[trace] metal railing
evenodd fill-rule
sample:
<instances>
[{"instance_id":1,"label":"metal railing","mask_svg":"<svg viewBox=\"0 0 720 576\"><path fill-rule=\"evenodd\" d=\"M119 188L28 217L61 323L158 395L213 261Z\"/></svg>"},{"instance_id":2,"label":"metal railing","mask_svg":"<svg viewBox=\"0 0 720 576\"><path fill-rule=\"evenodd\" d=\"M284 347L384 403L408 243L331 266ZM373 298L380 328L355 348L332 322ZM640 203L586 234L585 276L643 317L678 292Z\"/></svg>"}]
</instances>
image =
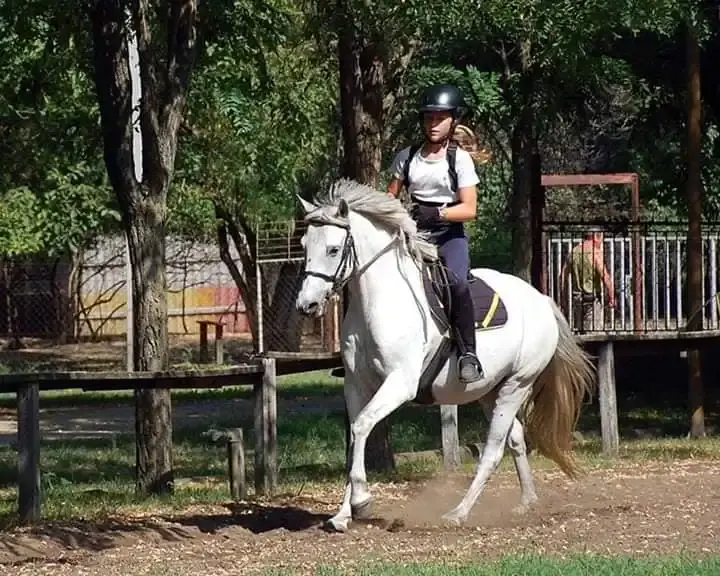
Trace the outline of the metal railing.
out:
<instances>
[{"instance_id":1,"label":"metal railing","mask_svg":"<svg viewBox=\"0 0 720 576\"><path fill-rule=\"evenodd\" d=\"M544 224L544 261L548 294L555 299L572 321L573 329L578 332L643 332L684 330L693 314L701 315L703 330L720 329L718 286L720 223L704 223L702 231L702 309L689 310L687 288L687 222L601 223L577 222L556 222ZM613 291L609 293L607 284L611 284Z\"/></svg>"}]
</instances>

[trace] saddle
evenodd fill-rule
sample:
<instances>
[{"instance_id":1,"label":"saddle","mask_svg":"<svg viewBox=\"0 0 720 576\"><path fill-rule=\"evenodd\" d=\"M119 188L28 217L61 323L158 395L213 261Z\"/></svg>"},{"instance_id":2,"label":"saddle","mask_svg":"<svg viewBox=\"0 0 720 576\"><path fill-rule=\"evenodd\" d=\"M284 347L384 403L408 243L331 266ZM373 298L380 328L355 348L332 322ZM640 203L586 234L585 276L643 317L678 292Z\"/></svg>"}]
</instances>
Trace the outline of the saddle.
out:
<instances>
[{"instance_id":1,"label":"saddle","mask_svg":"<svg viewBox=\"0 0 720 576\"><path fill-rule=\"evenodd\" d=\"M435 322L443 337L438 347L425 358L417 395L413 402L420 404L433 404L431 385L449 358L456 350L457 346L453 332L450 328L450 314L453 306L446 266L439 260L433 261L424 258L422 272L424 290ZM475 329L480 331L501 328L507 321L507 308L497 292L481 279L469 273L468 280L474 311Z\"/></svg>"},{"instance_id":2,"label":"saddle","mask_svg":"<svg viewBox=\"0 0 720 576\"><path fill-rule=\"evenodd\" d=\"M422 274L425 294L438 327L442 332L448 329L450 324L449 317L453 305L449 285L449 280L445 266L439 261L424 260ZM469 273L467 278L473 303L475 326L476 330L492 329L501 327L507 322L507 311L503 302L498 293L494 290L483 280Z\"/></svg>"}]
</instances>

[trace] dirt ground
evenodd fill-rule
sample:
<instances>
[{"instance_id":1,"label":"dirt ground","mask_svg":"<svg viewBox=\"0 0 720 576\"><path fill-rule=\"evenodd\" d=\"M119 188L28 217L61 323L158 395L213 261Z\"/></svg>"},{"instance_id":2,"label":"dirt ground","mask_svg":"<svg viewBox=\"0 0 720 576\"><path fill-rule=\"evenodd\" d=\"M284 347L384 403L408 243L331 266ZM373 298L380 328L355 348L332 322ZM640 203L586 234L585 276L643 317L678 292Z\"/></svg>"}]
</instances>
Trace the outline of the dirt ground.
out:
<instances>
[{"instance_id":1,"label":"dirt ground","mask_svg":"<svg viewBox=\"0 0 720 576\"><path fill-rule=\"evenodd\" d=\"M102 523L47 524L0 533L0 575L108 576L127 575L170 576L255 574L275 568L298 574L312 574L321 564L340 568L375 560L404 562L435 561L477 561L507 553L561 554L587 551L606 554L720 553L720 467L717 461L686 460L638 465L623 463L612 469L595 470L573 483L556 471L535 471L540 500L532 511L522 516L510 512L519 500L519 488L513 472L496 473L475 507L467 525L457 529L442 524L439 517L459 501L471 478L466 475L441 476L424 483L380 484L370 486L376 498L373 520L353 524L348 534L328 534L319 527L336 510L342 497L340 488L281 497L260 504L191 507L176 515L119 516ZM43 437L113 435L125 429L133 414L131 405L103 409L66 407L43 410L41 421ZM175 425L206 423L253 408L248 400L179 404L174 410ZM16 426L12 409L0 414L0 442L14 443ZM279 413L317 410L318 402L286 402L279 400ZM115 363L117 355L98 346L97 364ZM37 362L55 361L38 353ZM330 407L320 403L322 411Z\"/></svg>"},{"instance_id":2,"label":"dirt ground","mask_svg":"<svg viewBox=\"0 0 720 576\"><path fill-rule=\"evenodd\" d=\"M533 511L521 516L510 512L518 500L519 488L511 470L494 476L464 528L441 525L440 515L456 504L471 479L466 475L438 477L422 484L383 484L371 486L377 501L373 520L354 524L347 534L328 534L318 527L336 509L341 497L340 490L278 498L259 506L230 505L187 510L178 515L115 519L102 525L50 525L0 534L0 564L4 575L34 574L108 576L131 574L169 576L251 574L277 568L300 574L313 573L320 564L341 567L374 560L413 561L479 561L502 554L527 552L561 554L586 551L605 554L720 553L720 478L717 461L690 460L642 465L625 464L612 469L595 470L573 483L551 469L535 472L540 500Z\"/></svg>"}]
</instances>

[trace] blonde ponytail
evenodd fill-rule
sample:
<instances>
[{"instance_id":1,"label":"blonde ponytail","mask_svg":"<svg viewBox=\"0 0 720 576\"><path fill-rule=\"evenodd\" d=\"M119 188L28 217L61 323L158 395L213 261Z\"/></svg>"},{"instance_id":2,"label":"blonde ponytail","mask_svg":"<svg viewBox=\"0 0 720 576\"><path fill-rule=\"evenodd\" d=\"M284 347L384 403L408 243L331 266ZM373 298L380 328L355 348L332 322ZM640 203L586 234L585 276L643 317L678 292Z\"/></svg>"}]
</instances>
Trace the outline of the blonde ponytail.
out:
<instances>
[{"instance_id":1,"label":"blonde ponytail","mask_svg":"<svg viewBox=\"0 0 720 576\"><path fill-rule=\"evenodd\" d=\"M462 124L458 124L455 128L451 139L456 142L462 149L469 153L475 162L479 164L484 164L490 161L492 158L490 151L480 146L478 138L471 128Z\"/></svg>"}]
</instances>

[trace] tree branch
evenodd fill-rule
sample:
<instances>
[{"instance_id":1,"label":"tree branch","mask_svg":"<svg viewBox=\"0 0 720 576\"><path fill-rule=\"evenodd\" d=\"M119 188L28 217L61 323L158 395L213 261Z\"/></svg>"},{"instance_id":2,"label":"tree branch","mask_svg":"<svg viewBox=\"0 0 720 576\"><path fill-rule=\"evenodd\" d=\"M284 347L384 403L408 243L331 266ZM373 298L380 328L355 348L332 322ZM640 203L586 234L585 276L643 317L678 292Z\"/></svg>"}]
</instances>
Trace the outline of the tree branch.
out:
<instances>
[{"instance_id":1,"label":"tree branch","mask_svg":"<svg viewBox=\"0 0 720 576\"><path fill-rule=\"evenodd\" d=\"M229 212L215 201L214 205L216 218L225 222L226 234L229 232L237 251L246 274L254 269L255 263L254 252L253 247L255 243L254 238L254 234L250 232L245 219L242 215L238 216L243 232L238 228Z\"/></svg>"},{"instance_id":2,"label":"tree branch","mask_svg":"<svg viewBox=\"0 0 720 576\"><path fill-rule=\"evenodd\" d=\"M171 170L175 155L176 135L180 126L189 88L191 73L196 52L197 30L197 0L170 0L168 36L168 60L167 78L162 103L162 128L164 133L172 137L166 139L167 144L174 148L163 151L163 159L169 164L164 167Z\"/></svg>"},{"instance_id":3,"label":"tree branch","mask_svg":"<svg viewBox=\"0 0 720 576\"><path fill-rule=\"evenodd\" d=\"M418 40L411 40L407 46L401 46L399 50L393 54L388 63L389 68L385 85L385 96L383 102L383 109L385 117L388 121L385 128L386 132L385 137L388 136L388 128L391 124L390 119L394 115L395 106L401 93L404 78L411 62L415 54L422 46L422 42Z\"/></svg>"},{"instance_id":4,"label":"tree branch","mask_svg":"<svg viewBox=\"0 0 720 576\"><path fill-rule=\"evenodd\" d=\"M125 23L126 17L120 2L106 2L102 0L95 0L89 7L89 14L92 27L95 76L95 87L98 99L104 146L104 157L110 181L120 200L130 207L135 203L130 192L136 188L132 168L131 83L128 61L128 49Z\"/></svg>"},{"instance_id":5,"label":"tree branch","mask_svg":"<svg viewBox=\"0 0 720 576\"><path fill-rule=\"evenodd\" d=\"M160 127L158 119L158 109L157 100L160 87L157 72L157 63L153 51L148 0L133 0L132 9L132 21L136 32L140 79L142 90L140 104L140 121L143 155L143 179L149 183L150 190L163 191L167 176L160 160Z\"/></svg>"}]
</instances>

